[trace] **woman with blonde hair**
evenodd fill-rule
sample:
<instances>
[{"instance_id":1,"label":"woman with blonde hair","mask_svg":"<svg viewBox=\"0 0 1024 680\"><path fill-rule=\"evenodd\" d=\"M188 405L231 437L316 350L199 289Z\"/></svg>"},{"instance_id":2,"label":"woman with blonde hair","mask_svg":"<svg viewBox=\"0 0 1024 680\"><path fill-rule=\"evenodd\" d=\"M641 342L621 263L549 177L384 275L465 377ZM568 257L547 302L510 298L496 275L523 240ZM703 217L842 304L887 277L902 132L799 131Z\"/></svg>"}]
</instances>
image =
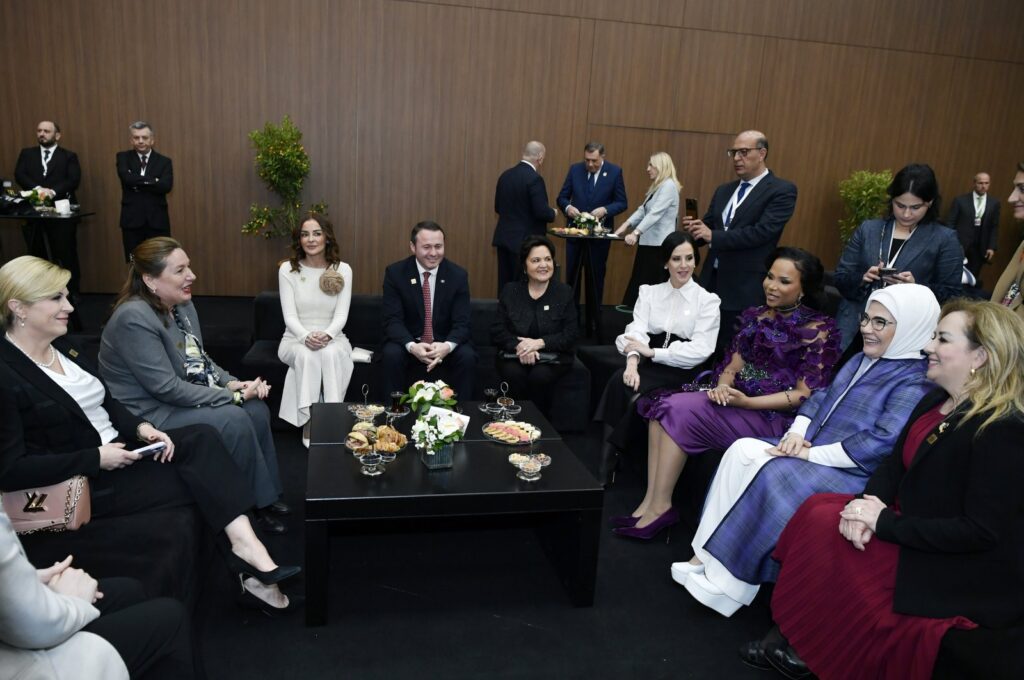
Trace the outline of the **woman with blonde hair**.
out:
<instances>
[{"instance_id":1,"label":"woman with blonde hair","mask_svg":"<svg viewBox=\"0 0 1024 680\"><path fill-rule=\"evenodd\" d=\"M286 328L278 350L278 357L289 367L286 375L279 414L282 419L296 426L304 426L303 442L307 447L309 441L308 426L310 405L318 401L343 402L353 371L352 348L343 331L349 313L352 291L352 268L341 260L333 225L324 216L311 212L292 234L292 255L279 266L278 274L281 305Z\"/></svg>"},{"instance_id":2,"label":"woman with blonde hair","mask_svg":"<svg viewBox=\"0 0 1024 680\"><path fill-rule=\"evenodd\" d=\"M772 613L784 639L764 650L765 661L794 673L808 669L822 678L847 676L856 668L859 677L894 678L931 678L942 638L952 629L1002 629L1016 626L1024 614L1024 571L1021 547L1024 543L1024 458L1019 447L1024 438L1024 320L997 303L955 299L945 305L935 335L925 349L928 359L927 377L939 387L919 402L890 456L874 471L862 495L824 494L813 496L802 505L781 535L774 556L782 565L772 601Z\"/></svg>"},{"instance_id":3,"label":"woman with blonde hair","mask_svg":"<svg viewBox=\"0 0 1024 680\"><path fill-rule=\"evenodd\" d=\"M676 176L676 170L670 155L664 152L656 152L650 157L646 172L652 181L647 191L643 202L631 216L615 230L615 234L621 236L632 226L633 231L624 237L624 242L630 246L638 245L631 276L623 300L623 305L631 307L636 303L640 285L657 285L666 278L660 254L660 246L666 237L676 229L681 185Z\"/></svg>"}]
</instances>

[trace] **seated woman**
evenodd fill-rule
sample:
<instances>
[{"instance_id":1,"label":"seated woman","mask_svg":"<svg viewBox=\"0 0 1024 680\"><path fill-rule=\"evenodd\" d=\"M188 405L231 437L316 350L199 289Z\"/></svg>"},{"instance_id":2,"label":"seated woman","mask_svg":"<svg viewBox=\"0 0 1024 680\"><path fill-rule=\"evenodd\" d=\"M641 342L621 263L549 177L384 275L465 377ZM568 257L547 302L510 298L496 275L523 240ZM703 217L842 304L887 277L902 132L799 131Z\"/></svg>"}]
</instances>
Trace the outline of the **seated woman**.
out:
<instances>
[{"instance_id":1,"label":"seated woman","mask_svg":"<svg viewBox=\"0 0 1024 680\"><path fill-rule=\"evenodd\" d=\"M621 451L646 438L643 424L634 407L636 398L657 388L676 387L692 380L694 369L708 360L714 350L720 322L720 297L702 288L691 276L700 263L700 254L691 235L679 231L668 234L659 248L669 279L656 285L642 285L633 312L633 319L616 339L615 347L625 358L625 368L613 375L606 386L598 408L599 418L604 422L607 443Z\"/></svg>"},{"instance_id":2,"label":"seated woman","mask_svg":"<svg viewBox=\"0 0 1024 680\"><path fill-rule=\"evenodd\" d=\"M1024 614L1022 552L1024 541L1024 457L1019 449L1024 438L1024 320L997 303L954 300L944 306L936 334L926 348L929 378L940 387L926 396L914 410L893 451L871 476L862 496L823 494L812 496L798 510L781 535L774 555L782 564L772 600L772 613L784 639L766 651L767 659L792 671L809 669L822 678L848 676L855 667L860 678L931 678L940 642L948 630L981 627L997 629L1018 625Z\"/></svg>"},{"instance_id":3,"label":"seated woman","mask_svg":"<svg viewBox=\"0 0 1024 680\"><path fill-rule=\"evenodd\" d=\"M555 248L546 237L532 236L524 240L520 250L520 262L526 279L507 283L501 293L498 313L492 325L492 337L498 350L497 371L508 384L511 396L533 400L545 415L550 415L554 383L571 370L578 330L576 309L571 287L553 279L555 268Z\"/></svg>"},{"instance_id":4,"label":"seated woman","mask_svg":"<svg viewBox=\"0 0 1024 680\"><path fill-rule=\"evenodd\" d=\"M641 284L658 284L663 278L660 268L664 261L660 256L659 246L670 233L676 230L681 185L677 178L674 163L667 152L657 152L651 156L647 165L647 173L652 181L641 204L633 214L613 232L620 236L632 227L632 231L624 237L624 244L637 247L631 275L624 294L623 305L632 307L636 302Z\"/></svg>"},{"instance_id":5,"label":"seated woman","mask_svg":"<svg viewBox=\"0 0 1024 680\"><path fill-rule=\"evenodd\" d=\"M168 237L156 237L143 242L133 252L128 276L102 334L99 361L101 374L113 397L132 412L159 427L184 428L202 423L215 427L254 495L259 526L269 533L284 533L287 529L275 516L291 512L279 499L282 491L275 448L270 427L270 413L263 401L271 387L258 378L242 382L218 366L204 350L198 316L191 300L191 287L196 278L189 265L188 256L177 241Z\"/></svg>"},{"instance_id":6,"label":"seated woman","mask_svg":"<svg viewBox=\"0 0 1024 680\"><path fill-rule=\"evenodd\" d=\"M939 316L939 306L929 288L914 283L874 291L859 322L864 348L843 366L827 391L818 391L801 407L791 428L775 446L769 447L762 439L744 438L730 446L717 469L693 543L695 558L672 566L672 577L699 601L727 617L754 600L761 583L775 580L779 566L769 557L786 523L806 497L823 492L853 493L862 491L869 475L890 452L914 407L933 385L925 378L926 362L921 352L931 337Z\"/></svg>"},{"instance_id":7,"label":"seated woman","mask_svg":"<svg viewBox=\"0 0 1024 680\"><path fill-rule=\"evenodd\" d=\"M1012 255L1006 268L1000 277L993 291L991 300L1007 307L1024 319L1024 293L1022 289L1024 285L1024 240ZM1020 162L1014 180L1014 189L1007 200L1008 204L1012 209L1014 217L1018 222L1024 222L1024 162Z\"/></svg>"},{"instance_id":8,"label":"seated woman","mask_svg":"<svg viewBox=\"0 0 1024 680\"><path fill-rule=\"evenodd\" d=\"M288 607L288 601L275 584L300 572L298 567L278 567L255 533L245 512L254 504L251 491L212 427L196 426L164 432L131 413L111 396L85 359L64 337L72 308L67 298L68 272L45 260L24 255L0 267L0 302L6 330L6 342L0 342L0 406L4 415L0 436L0 451L14 452L6 473L0 479L0 489L8 491L57 483L75 475L86 475L90 481L93 519L195 504L206 522L230 547L224 554L232 570L248 577L242 586L270 608ZM147 461L131 449L159 441L166 447Z\"/></svg>"},{"instance_id":9,"label":"seated woman","mask_svg":"<svg viewBox=\"0 0 1024 680\"><path fill-rule=\"evenodd\" d=\"M867 220L857 228L844 249L834 275L834 285L843 296L836 316L844 350L860 337L857 332L857 320L871 291L889 284L916 283L929 287L940 303L962 294L963 251L955 231L938 222L941 199L935 174L928 165L913 164L902 168L895 176L887 189L889 200L887 217Z\"/></svg>"},{"instance_id":10,"label":"seated woman","mask_svg":"<svg viewBox=\"0 0 1024 680\"><path fill-rule=\"evenodd\" d=\"M342 331L347 321L352 293L352 271L349 265L340 260L339 250L332 224L323 216L311 212L309 216L292 234L291 257L280 264L278 275L281 305L286 329L278 350L278 357L289 367L284 384L279 414L282 419L296 426L304 426L303 441L307 447L309 442L308 424L310 404L320 401L343 402L353 371L352 348Z\"/></svg>"},{"instance_id":11,"label":"seated woman","mask_svg":"<svg viewBox=\"0 0 1024 680\"><path fill-rule=\"evenodd\" d=\"M705 391L657 392L638 401L638 412L649 421L647 494L631 515L613 518L617 535L648 540L680 519L672 503L672 494L688 456L711 450L724 451L741 436L780 437L792 421L792 414L813 391L827 386L838 354L838 337L833 320L802 303L821 296L823 268L817 257L799 248L779 247L769 256L764 284L767 305L743 311L728 354L712 376L713 389Z\"/></svg>"}]
</instances>

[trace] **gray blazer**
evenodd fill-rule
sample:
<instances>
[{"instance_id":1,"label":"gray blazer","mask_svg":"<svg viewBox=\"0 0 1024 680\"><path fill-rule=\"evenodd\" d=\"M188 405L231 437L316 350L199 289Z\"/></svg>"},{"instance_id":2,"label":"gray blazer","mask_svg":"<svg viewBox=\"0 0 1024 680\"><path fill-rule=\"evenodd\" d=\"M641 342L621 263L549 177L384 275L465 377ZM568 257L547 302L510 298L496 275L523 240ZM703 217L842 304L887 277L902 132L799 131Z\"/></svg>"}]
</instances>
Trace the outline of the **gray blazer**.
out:
<instances>
[{"instance_id":1,"label":"gray blazer","mask_svg":"<svg viewBox=\"0 0 1024 680\"><path fill-rule=\"evenodd\" d=\"M146 419L158 428L178 409L232 404L233 392L225 388L212 388L187 382L185 372L184 336L172 319L165 328L163 321L144 300L133 299L117 307L103 331L99 355L100 372L113 397L135 414ZM199 320L193 303L177 305L178 312L191 323L191 331L202 341ZM220 375L219 383L222 387L236 378L214 363L214 368Z\"/></svg>"},{"instance_id":2,"label":"gray blazer","mask_svg":"<svg viewBox=\"0 0 1024 680\"><path fill-rule=\"evenodd\" d=\"M24 553L20 542L6 514L0 508L0 677L15 679L103 678L127 680L128 674L124 662L110 643L96 635L79 631L99 616L99 611L85 600L56 593L40 582L36 571Z\"/></svg>"},{"instance_id":3,"label":"gray blazer","mask_svg":"<svg viewBox=\"0 0 1024 680\"><path fill-rule=\"evenodd\" d=\"M679 190L674 182L667 179L660 184L655 190L637 209L627 220L639 236L639 245L648 246L659 246L669 234L676 230L676 223L679 210Z\"/></svg>"}]
</instances>

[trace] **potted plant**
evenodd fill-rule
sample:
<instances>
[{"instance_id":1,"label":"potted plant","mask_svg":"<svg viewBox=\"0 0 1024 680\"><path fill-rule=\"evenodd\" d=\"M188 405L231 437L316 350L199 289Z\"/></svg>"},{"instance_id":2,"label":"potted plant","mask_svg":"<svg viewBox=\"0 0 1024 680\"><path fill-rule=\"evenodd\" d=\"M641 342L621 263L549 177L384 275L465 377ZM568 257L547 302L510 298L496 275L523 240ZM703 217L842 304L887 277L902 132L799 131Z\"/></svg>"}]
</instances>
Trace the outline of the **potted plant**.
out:
<instances>
[{"instance_id":1,"label":"potted plant","mask_svg":"<svg viewBox=\"0 0 1024 680\"><path fill-rule=\"evenodd\" d=\"M892 172L887 169L879 172L863 170L856 171L839 183L839 193L845 207L845 216L839 222L841 241L845 245L859 225L863 222L880 216L888 199L886 191L892 180Z\"/></svg>"},{"instance_id":2,"label":"potted plant","mask_svg":"<svg viewBox=\"0 0 1024 680\"><path fill-rule=\"evenodd\" d=\"M423 415L414 422L411 429L411 437L415 445L421 452L421 460L428 469L442 469L451 468L453 464L453 444L463 438L463 423L455 413L441 409L436 409L431 413Z\"/></svg>"}]
</instances>

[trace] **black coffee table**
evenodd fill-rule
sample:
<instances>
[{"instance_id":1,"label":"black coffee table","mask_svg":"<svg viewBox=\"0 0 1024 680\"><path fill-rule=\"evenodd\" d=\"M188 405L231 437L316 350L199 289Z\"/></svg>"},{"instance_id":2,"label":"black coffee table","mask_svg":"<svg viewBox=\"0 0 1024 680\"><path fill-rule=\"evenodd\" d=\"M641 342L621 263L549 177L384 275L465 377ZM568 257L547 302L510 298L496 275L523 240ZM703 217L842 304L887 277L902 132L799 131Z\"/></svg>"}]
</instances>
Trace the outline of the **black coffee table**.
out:
<instances>
[{"instance_id":1,"label":"black coffee table","mask_svg":"<svg viewBox=\"0 0 1024 680\"><path fill-rule=\"evenodd\" d=\"M359 461L341 444L318 443L315 436L324 430L317 423L340 421L345 429L354 422L345 404L317 404L312 407L312 427L305 506L306 556L306 625L325 625L327 618L331 535L387 529L412 519L422 526L443 525L455 518L471 518L484 524L493 519L495 526L506 527L521 519L521 525L534 527L574 606L591 606L593 602L604 489L559 438L537 441L533 449L552 456L552 464L543 470L541 480L531 483L517 479L515 469L507 461L508 454L518 449L487 441L466 441L455 444L454 467L446 471L430 471L419 461L419 452L410 445L378 478L361 475ZM469 429L478 431L485 418L474 417Z\"/></svg>"}]
</instances>

